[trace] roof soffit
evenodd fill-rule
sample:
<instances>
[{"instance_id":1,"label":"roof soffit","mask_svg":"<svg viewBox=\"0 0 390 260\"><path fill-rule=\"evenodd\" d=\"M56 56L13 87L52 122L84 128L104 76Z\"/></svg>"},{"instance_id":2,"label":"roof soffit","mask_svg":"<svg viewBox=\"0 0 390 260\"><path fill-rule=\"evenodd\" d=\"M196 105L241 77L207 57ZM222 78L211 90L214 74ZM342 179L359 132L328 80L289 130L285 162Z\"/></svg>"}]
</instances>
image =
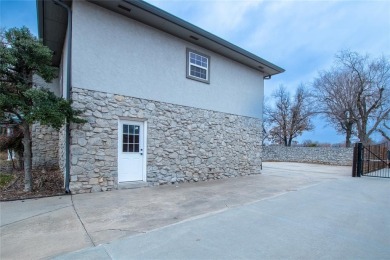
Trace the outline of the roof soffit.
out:
<instances>
[{"instance_id":1,"label":"roof soffit","mask_svg":"<svg viewBox=\"0 0 390 260\"><path fill-rule=\"evenodd\" d=\"M92 3L150 26L202 47L236 61L260 72L265 76L273 75L284 72L283 69L259 57L232 44L206 31L187 22L143 1L135 0L86 0ZM39 36L44 39L44 44L54 51L53 64L59 66L66 32L67 20L67 14L65 9L55 4L50 0L37 0ZM72 1L64 1L68 4Z\"/></svg>"}]
</instances>

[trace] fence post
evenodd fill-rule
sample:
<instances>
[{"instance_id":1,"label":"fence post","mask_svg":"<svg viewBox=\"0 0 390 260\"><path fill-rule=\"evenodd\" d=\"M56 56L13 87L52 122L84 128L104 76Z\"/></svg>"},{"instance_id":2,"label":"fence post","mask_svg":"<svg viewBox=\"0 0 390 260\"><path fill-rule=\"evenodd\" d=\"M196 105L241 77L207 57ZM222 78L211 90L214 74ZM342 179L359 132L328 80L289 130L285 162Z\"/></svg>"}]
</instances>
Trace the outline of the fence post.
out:
<instances>
[{"instance_id":1,"label":"fence post","mask_svg":"<svg viewBox=\"0 0 390 260\"><path fill-rule=\"evenodd\" d=\"M353 156L352 171L352 177L357 177L357 148L358 150L357 145L357 143L355 143L353 149Z\"/></svg>"},{"instance_id":2,"label":"fence post","mask_svg":"<svg viewBox=\"0 0 390 260\"><path fill-rule=\"evenodd\" d=\"M357 154L357 177L361 177L361 176L363 173L363 162L362 158L363 156L362 152L363 148L363 144L359 142L358 144L357 142L357 151L358 149Z\"/></svg>"}]
</instances>

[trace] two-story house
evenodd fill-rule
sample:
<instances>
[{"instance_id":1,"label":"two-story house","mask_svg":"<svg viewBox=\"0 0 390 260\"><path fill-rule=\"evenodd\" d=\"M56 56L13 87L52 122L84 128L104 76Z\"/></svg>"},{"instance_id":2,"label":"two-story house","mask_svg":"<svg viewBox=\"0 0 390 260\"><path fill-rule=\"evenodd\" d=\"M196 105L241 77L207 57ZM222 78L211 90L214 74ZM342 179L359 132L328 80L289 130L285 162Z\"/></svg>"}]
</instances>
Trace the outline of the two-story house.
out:
<instances>
[{"instance_id":1,"label":"two-story house","mask_svg":"<svg viewBox=\"0 0 390 260\"><path fill-rule=\"evenodd\" d=\"M58 144L61 169L65 172L66 187L75 193L103 191L114 189L131 182L157 184L207 180L260 173L261 165L262 115L264 80L285 70L220 38L143 1L118 0L102 1L79 1L37 0L39 36L54 52L53 64L59 68L59 78L50 85L63 97L73 99L73 106L84 111L83 116L87 123L64 128L59 135Z\"/></svg>"}]
</instances>

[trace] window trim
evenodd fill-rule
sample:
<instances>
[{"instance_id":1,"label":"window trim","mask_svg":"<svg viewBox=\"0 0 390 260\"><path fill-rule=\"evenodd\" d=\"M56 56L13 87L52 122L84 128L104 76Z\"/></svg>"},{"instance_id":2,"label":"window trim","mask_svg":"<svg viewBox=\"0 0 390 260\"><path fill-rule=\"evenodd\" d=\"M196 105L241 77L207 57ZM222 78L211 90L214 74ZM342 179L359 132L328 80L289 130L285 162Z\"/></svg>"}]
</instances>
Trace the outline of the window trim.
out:
<instances>
[{"instance_id":1,"label":"window trim","mask_svg":"<svg viewBox=\"0 0 390 260\"><path fill-rule=\"evenodd\" d=\"M186 48L186 76L189 80L190 79L205 83L210 84L210 56L200 52L194 50L189 48ZM202 56L208 59L207 68L205 68L196 64L190 63L190 53L194 53L198 55ZM206 75L207 79L203 79L195 76L192 76L190 73L190 65L193 65L200 68L205 69L207 70Z\"/></svg>"}]
</instances>

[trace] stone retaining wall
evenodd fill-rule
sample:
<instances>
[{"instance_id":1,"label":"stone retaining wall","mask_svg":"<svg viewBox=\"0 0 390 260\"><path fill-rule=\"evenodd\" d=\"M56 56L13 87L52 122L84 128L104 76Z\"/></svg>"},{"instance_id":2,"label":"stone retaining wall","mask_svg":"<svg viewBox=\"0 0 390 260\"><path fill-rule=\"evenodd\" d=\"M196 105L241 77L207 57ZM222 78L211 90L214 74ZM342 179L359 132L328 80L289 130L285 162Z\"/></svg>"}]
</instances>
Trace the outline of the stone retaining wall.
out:
<instances>
[{"instance_id":1,"label":"stone retaining wall","mask_svg":"<svg viewBox=\"0 0 390 260\"><path fill-rule=\"evenodd\" d=\"M260 173L261 165L261 120L218 112L118 95L81 89L73 88L73 106L77 109L85 110L83 116L89 122L81 125L71 125L71 179L70 188L73 193L95 192L116 189L118 184L117 163L118 129L118 119L134 120L134 118L147 121L147 181L155 185L180 182L186 182L225 178Z\"/></svg>"},{"instance_id":2,"label":"stone retaining wall","mask_svg":"<svg viewBox=\"0 0 390 260\"><path fill-rule=\"evenodd\" d=\"M290 162L317 163L335 165L343 165L348 166L352 165L353 155L353 148L335 147L296 147L274 146L263 146L263 161Z\"/></svg>"},{"instance_id":3,"label":"stone retaining wall","mask_svg":"<svg viewBox=\"0 0 390 260\"><path fill-rule=\"evenodd\" d=\"M352 165L353 155L353 148L331 147L296 147L274 146L264 146L262 156L263 154L263 161L271 161L292 162L315 163L320 163L322 164L350 166Z\"/></svg>"},{"instance_id":4,"label":"stone retaining wall","mask_svg":"<svg viewBox=\"0 0 390 260\"><path fill-rule=\"evenodd\" d=\"M43 168L49 169L58 168L59 164L58 154L59 140L59 133L54 129L50 127L38 124L33 124L31 129L32 137L32 155L33 153L32 164L33 168L40 168L45 167Z\"/></svg>"}]
</instances>

